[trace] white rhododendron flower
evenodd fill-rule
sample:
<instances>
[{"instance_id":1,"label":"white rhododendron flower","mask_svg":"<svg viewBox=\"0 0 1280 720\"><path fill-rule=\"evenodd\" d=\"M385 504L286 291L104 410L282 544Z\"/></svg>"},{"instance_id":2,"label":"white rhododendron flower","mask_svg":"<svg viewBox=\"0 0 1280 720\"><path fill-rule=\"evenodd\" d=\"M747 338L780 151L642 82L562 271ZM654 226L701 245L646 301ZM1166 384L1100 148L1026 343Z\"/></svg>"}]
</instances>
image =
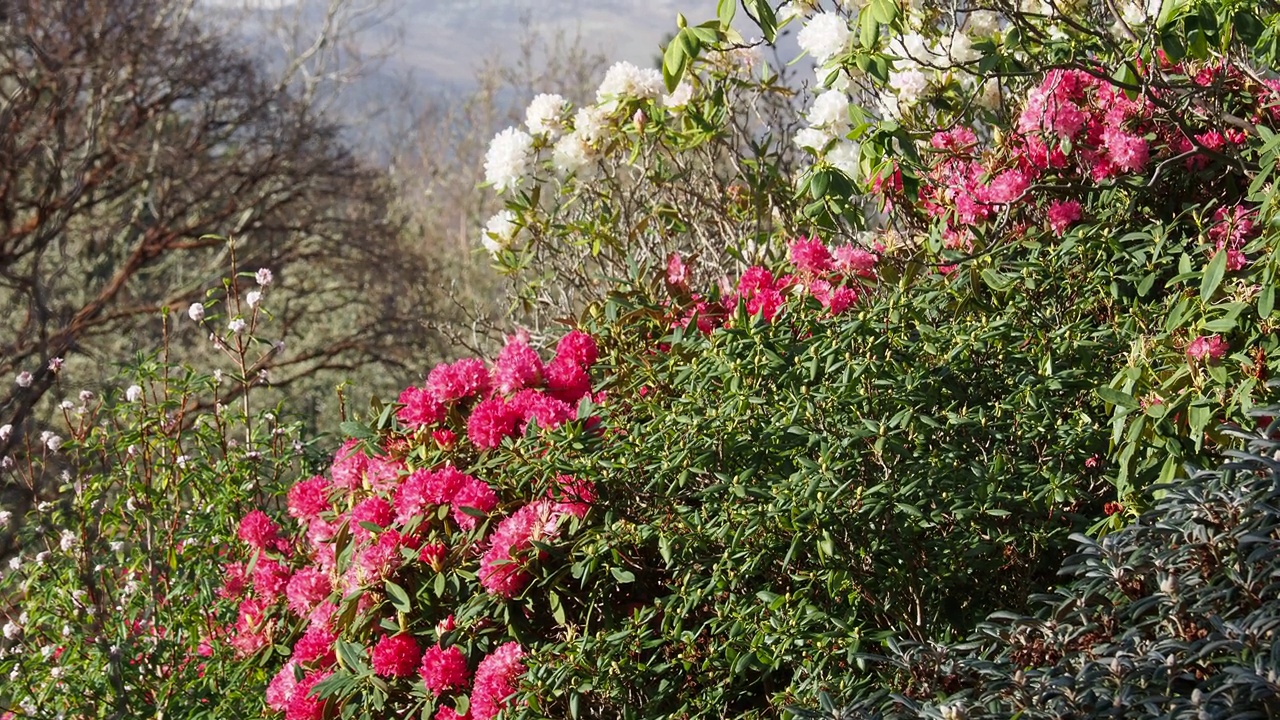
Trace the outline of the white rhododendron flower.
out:
<instances>
[{"instance_id":1,"label":"white rhododendron flower","mask_svg":"<svg viewBox=\"0 0 1280 720\"><path fill-rule=\"evenodd\" d=\"M21 371L15 378L15 382L19 387L26 388L30 387L32 385L34 378L30 372L26 371Z\"/></svg>"},{"instance_id":2,"label":"white rhododendron flower","mask_svg":"<svg viewBox=\"0 0 1280 720\"><path fill-rule=\"evenodd\" d=\"M851 179L857 179L859 172L860 146L856 143L847 140L836 143L825 155L826 161Z\"/></svg>"},{"instance_id":3,"label":"white rhododendron flower","mask_svg":"<svg viewBox=\"0 0 1280 720\"><path fill-rule=\"evenodd\" d=\"M997 110L1001 105L1002 100L1000 86L998 80L990 79L983 83L976 98L976 103L981 107L991 110Z\"/></svg>"},{"instance_id":4,"label":"white rhododendron flower","mask_svg":"<svg viewBox=\"0 0 1280 720\"><path fill-rule=\"evenodd\" d=\"M819 64L823 64L845 50L849 42L851 35L846 19L837 13L824 12L816 15L806 23L804 27L797 35L797 41L801 49L812 57Z\"/></svg>"},{"instance_id":5,"label":"white rhododendron flower","mask_svg":"<svg viewBox=\"0 0 1280 720\"><path fill-rule=\"evenodd\" d=\"M809 149L815 152L820 153L830 140L831 142L832 136L820 130L812 128L805 128L796 132L794 140L797 146L803 149Z\"/></svg>"},{"instance_id":6,"label":"white rhododendron flower","mask_svg":"<svg viewBox=\"0 0 1280 720\"><path fill-rule=\"evenodd\" d=\"M686 80L679 83L673 92L664 97L663 102L665 107L673 109L679 109L684 107L690 102L693 92L693 86Z\"/></svg>"},{"instance_id":7,"label":"white rhododendron flower","mask_svg":"<svg viewBox=\"0 0 1280 720\"><path fill-rule=\"evenodd\" d=\"M514 239L518 229L515 214L509 210L503 210L492 216L487 222L481 238L481 242L485 249L492 254L496 254L509 247Z\"/></svg>"},{"instance_id":8,"label":"white rhododendron flower","mask_svg":"<svg viewBox=\"0 0 1280 720\"><path fill-rule=\"evenodd\" d=\"M948 54L952 62L958 64L970 63L981 58L981 53L973 48L973 43L970 37L964 33L958 32L951 37L948 49Z\"/></svg>"},{"instance_id":9,"label":"white rhododendron flower","mask_svg":"<svg viewBox=\"0 0 1280 720\"><path fill-rule=\"evenodd\" d=\"M980 10L969 13L966 28L969 35L979 38L985 38L993 36L999 32L1000 27L999 14L989 10Z\"/></svg>"},{"instance_id":10,"label":"white rhododendron flower","mask_svg":"<svg viewBox=\"0 0 1280 720\"><path fill-rule=\"evenodd\" d=\"M585 143L596 144L604 138L608 127L608 113L601 108L594 106L582 107L576 112L573 121L574 131Z\"/></svg>"},{"instance_id":11,"label":"white rhododendron flower","mask_svg":"<svg viewBox=\"0 0 1280 720\"><path fill-rule=\"evenodd\" d=\"M543 93L533 98L527 109L525 122L526 126L533 135L544 135L552 137L557 137L563 129L563 117L567 106L567 102L564 97L558 94L549 94Z\"/></svg>"},{"instance_id":12,"label":"white rhododendron flower","mask_svg":"<svg viewBox=\"0 0 1280 720\"><path fill-rule=\"evenodd\" d=\"M660 97L665 89L661 72L655 69L640 68L631 63L623 61L616 63L610 67L597 91L597 102L610 111L616 109L618 100L622 98L649 99Z\"/></svg>"},{"instance_id":13,"label":"white rhododendron flower","mask_svg":"<svg viewBox=\"0 0 1280 720\"><path fill-rule=\"evenodd\" d=\"M494 137L490 144L485 160L485 172L486 182L492 184L497 192L501 193L517 187L524 179L532 162L533 150L533 138L528 134L516 128L508 128Z\"/></svg>"},{"instance_id":14,"label":"white rhododendron flower","mask_svg":"<svg viewBox=\"0 0 1280 720\"><path fill-rule=\"evenodd\" d=\"M205 309L202 303L192 303L188 309L188 316L194 321L199 322L203 320L205 316Z\"/></svg>"},{"instance_id":15,"label":"white rhododendron flower","mask_svg":"<svg viewBox=\"0 0 1280 720\"><path fill-rule=\"evenodd\" d=\"M580 172L582 168L590 162L592 155L592 149L578 132L574 132L561 138L552 149L552 163L557 172L563 176Z\"/></svg>"},{"instance_id":16,"label":"white rhododendron flower","mask_svg":"<svg viewBox=\"0 0 1280 720\"><path fill-rule=\"evenodd\" d=\"M849 118L849 98L844 92L835 90L828 90L818 95L815 99L806 117L811 126L827 128L832 134L842 135L848 131L850 125Z\"/></svg>"}]
</instances>

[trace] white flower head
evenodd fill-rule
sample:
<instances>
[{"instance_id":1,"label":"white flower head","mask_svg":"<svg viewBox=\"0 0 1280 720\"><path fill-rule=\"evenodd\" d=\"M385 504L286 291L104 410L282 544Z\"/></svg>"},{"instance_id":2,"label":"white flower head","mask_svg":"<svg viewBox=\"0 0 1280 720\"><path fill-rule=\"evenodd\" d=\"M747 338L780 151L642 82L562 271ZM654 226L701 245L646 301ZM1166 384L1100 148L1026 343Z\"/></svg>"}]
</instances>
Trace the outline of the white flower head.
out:
<instances>
[{"instance_id":1,"label":"white flower head","mask_svg":"<svg viewBox=\"0 0 1280 720\"><path fill-rule=\"evenodd\" d=\"M843 91L833 90L828 90L818 95L815 99L806 117L809 123L813 127L827 128L833 135L844 135L848 130L850 125L849 118L849 98Z\"/></svg>"},{"instance_id":2,"label":"white flower head","mask_svg":"<svg viewBox=\"0 0 1280 720\"><path fill-rule=\"evenodd\" d=\"M811 18L797 35L797 41L801 49L812 57L819 64L823 64L845 50L849 42L851 35L846 18L836 13L822 12Z\"/></svg>"},{"instance_id":3,"label":"white flower head","mask_svg":"<svg viewBox=\"0 0 1280 720\"><path fill-rule=\"evenodd\" d=\"M594 106L582 107L575 113L573 121L574 132L583 142L594 145L603 139L609 126L608 113L601 108Z\"/></svg>"},{"instance_id":4,"label":"white flower head","mask_svg":"<svg viewBox=\"0 0 1280 720\"><path fill-rule=\"evenodd\" d=\"M59 543L60 547L63 552L70 552L79 546L79 539L75 532L68 530L63 530L61 534Z\"/></svg>"},{"instance_id":5,"label":"white flower head","mask_svg":"<svg viewBox=\"0 0 1280 720\"><path fill-rule=\"evenodd\" d=\"M257 309L261 303L262 292L254 290L256 291L251 291L246 294L245 299L246 304L252 309Z\"/></svg>"},{"instance_id":6,"label":"white flower head","mask_svg":"<svg viewBox=\"0 0 1280 720\"><path fill-rule=\"evenodd\" d=\"M197 302L190 305L187 313L191 320L198 322L202 321L205 316L205 308L203 304Z\"/></svg>"},{"instance_id":7,"label":"white flower head","mask_svg":"<svg viewBox=\"0 0 1280 720\"><path fill-rule=\"evenodd\" d=\"M143 395L143 390L140 386L135 384L130 386L126 391L126 398L128 402L137 402Z\"/></svg>"},{"instance_id":8,"label":"white flower head","mask_svg":"<svg viewBox=\"0 0 1280 720\"><path fill-rule=\"evenodd\" d=\"M9 640L16 640L21 635L22 629L21 627L12 621L9 621L4 624L2 631L5 638Z\"/></svg>"},{"instance_id":9,"label":"white flower head","mask_svg":"<svg viewBox=\"0 0 1280 720\"><path fill-rule=\"evenodd\" d=\"M264 287L270 286L273 282L274 278L272 271L267 268L260 268L255 273L255 279L259 286Z\"/></svg>"},{"instance_id":10,"label":"white flower head","mask_svg":"<svg viewBox=\"0 0 1280 720\"><path fill-rule=\"evenodd\" d=\"M1002 99L999 81L995 79L988 79L982 85L976 98L976 103L981 107L991 110L998 110L1001 105Z\"/></svg>"},{"instance_id":11,"label":"white flower head","mask_svg":"<svg viewBox=\"0 0 1280 720\"><path fill-rule=\"evenodd\" d=\"M517 128L508 128L495 136L491 142L485 160L485 172L486 182L492 184L497 192L501 193L519 186L525 177L533 158L533 137Z\"/></svg>"},{"instance_id":12,"label":"white flower head","mask_svg":"<svg viewBox=\"0 0 1280 720\"><path fill-rule=\"evenodd\" d=\"M966 28L969 34L974 37L985 38L993 36L1000 31L1000 16L995 12L988 10L978 10L970 13L969 12Z\"/></svg>"},{"instance_id":13,"label":"white flower head","mask_svg":"<svg viewBox=\"0 0 1280 720\"><path fill-rule=\"evenodd\" d=\"M72 401L68 400L64 400L59 404L59 408L64 411L69 411L73 409L75 405Z\"/></svg>"},{"instance_id":14,"label":"white flower head","mask_svg":"<svg viewBox=\"0 0 1280 720\"><path fill-rule=\"evenodd\" d=\"M38 553L37 553L34 559L37 564L42 566L46 564L51 556L52 553L49 551L43 551Z\"/></svg>"},{"instance_id":15,"label":"white flower head","mask_svg":"<svg viewBox=\"0 0 1280 720\"><path fill-rule=\"evenodd\" d=\"M82 390L78 395L80 402L86 404L92 401L95 396L93 392L89 390Z\"/></svg>"},{"instance_id":16,"label":"white flower head","mask_svg":"<svg viewBox=\"0 0 1280 720\"><path fill-rule=\"evenodd\" d=\"M525 122L526 126L533 135L543 135L553 138L558 136L562 131L567 102L565 98L558 94L551 94L543 93L534 97L526 110Z\"/></svg>"},{"instance_id":17,"label":"white flower head","mask_svg":"<svg viewBox=\"0 0 1280 720\"><path fill-rule=\"evenodd\" d=\"M21 567L23 562L22 557L20 555L12 557L9 561L9 566L11 570L17 570Z\"/></svg>"},{"instance_id":18,"label":"white flower head","mask_svg":"<svg viewBox=\"0 0 1280 720\"><path fill-rule=\"evenodd\" d=\"M663 97L663 102L664 106L670 109L679 110L687 106L692 98L693 92L693 87L691 83L686 80L682 80L673 92Z\"/></svg>"},{"instance_id":19,"label":"white flower head","mask_svg":"<svg viewBox=\"0 0 1280 720\"><path fill-rule=\"evenodd\" d=\"M228 329L234 333L238 334L244 331L247 326L246 321L240 317L236 317L228 323Z\"/></svg>"},{"instance_id":20,"label":"white flower head","mask_svg":"<svg viewBox=\"0 0 1280 720\"><path fill-rule=\"evenodd\" d=\"M13 428L11 424L5 424L0 427L0 442L7 441L11 437Z\"/></svg>"},{"instance_id":21,"label":"white flower head","mask_svg":"<svg viewBox=\"0 0 1280 720\"><path fill-rule=\"evenodd\" d=\"M575 131L559 139L552 149L552 163L557 172L562 176L578 173L591 161L594 151L579 133Z\"/></svg>"},{"instance_id":22,"label":"white flower head","mask_svg":"<svg viewBox=\"0 0 1280 720\"><path fill-rule=\"evenodd\" d=\"M47 366L49 371L55 373L59 372L62 368L65 362L63 358L59 357L55 357L50 359Z\"/></svg>"},{"instance_id":23,"label":"white flower head","mask_svg":"<svg viewBox=\"0 0 1280 720\"><path fill-rule=\"evenodd\" d=\"M43 444L51 452L57 452L64 442L64 440L59 436L53 433L45 433L42 437Z\"/></svg>"},{"instance_id":24,"label":"white flower head","mask_svg":"<svg viewBox=\"0 0 1280 720\"><path fill-rule=\"evenodd\" d=\"M0 511L0 527L7 527L10 523L12 519L12 512L5 510L7 511Z\"/></svg>"},{"instance_id":25,"label":"white flower head","mask_svg":"<svg viewBox=\"0 0 1280 720\"><path fill-rule=\"evenodd\" d=\"M607 72L596 93L597 103L610 112L617 108L618 101L625 98L644 99L653 99L663 95L664 85L661 72L655 69L640 68L629 62L623 61L614 64Z\"/></svg>"},{"instance_id":26,"label":"white flower head","mask_svg":"<svg viewBox=\"0 0 1280 720\"><path fill-rule=\"evenodd\" d=\"M15 378L15 382L19 387L26 388L30 387L32 385L34 378L30 372L26 371L21 371Z\"/></svg>"},{"instance_id":27,"label":"white flower head","mask_svg":"<svg viewBox=\"0 0 1280 720\"><path fill-rule=\"evenodd\" d=\"M487 222L481 238L481 243L486 250L495 255L505 249L510 247L519 229L515 214L509 210L503 210L492 216Z\"/></svg>"},{"instance_id":28,"label":"white flower head","mask_svg":"<svg viewBox=\"0 0 1280 720\"><path fill-rule=\"evenodd\" d=\"M797 146L803 149L809 149L816 153L820 153L827 144L833 139L831 135L821 130L813 128L805 128L796 132L794 140Z\"/></svg>"},{"instance_id":29,"label":"white flower head","mask_svg":"<svg viewBox=\"0 0 1280 720\"><path fill-rule=\"evenodd\" d=\"M973 62L981 58L981 53L974 48L971 38L963 32L957 32L950 38L947 50L951 61L956 64L964 64Z\"/></svg>"},{"instance_id":30,"label":"white flower head","mask_svg":"<svg viewBox=\"0 0 1280 720\"><path fill-rule=\"evenodd\" d=\"M852 180L856 180L859 174L860 146L854 142L844 140L839 142L829 149L825 156L827 162Z\"/></svg>"}]
</instances>

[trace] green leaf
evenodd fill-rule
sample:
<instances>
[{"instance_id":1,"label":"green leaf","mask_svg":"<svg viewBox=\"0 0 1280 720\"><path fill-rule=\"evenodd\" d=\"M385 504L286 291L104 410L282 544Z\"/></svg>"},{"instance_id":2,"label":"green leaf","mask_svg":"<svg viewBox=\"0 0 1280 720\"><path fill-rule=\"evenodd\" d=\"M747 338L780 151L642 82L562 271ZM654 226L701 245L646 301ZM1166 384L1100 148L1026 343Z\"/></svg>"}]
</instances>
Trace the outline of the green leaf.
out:
<instances>
[{"instance_id":1,"label":"green leaf","mask_svg":"<svg viewBox=\"0 0 1280 720\"><path fill-rule=\"evenodd\" d=\"M1258 299L1257 308L1259 317L1263 319L1268 319L1274 310L1275 304L1275 286L1272 282L1264 285Z\"/></svg>"},{"instance_id":2,"label":"green leaf","mask_svg":"<svg viewBox=\"0 0 1280 720\"><path fill-rule=\"evenodd\" d=\"M679 84L686 69L689 58L682 44L674 39L668 45L664 53L662 69L664 81L668 92L673 92ZM677 35L677 39L681 36Z\"/></svg>"},{"instance_id":3,"label":"green leaf","mask_svg":"<svg viewBox=\"0 0 1280 720\"><path fill-rule=\"evenodd\" d=\"M616 580L620 583L631 583L635 581L635 575L629 571L614 567L610 569L611 573Z\"/></svg>"},{"instance_id":4,"label":"green leaf","mask_svg":"<svg viewBox=\"0 0 1280 720\"><path fill-rule=\"evenodd\" d=\"M721 29L728 29L731 25L733 19L736 13L737 4L737 0L719 0L717 8L717 15Z\"/></svg>"},{"instance_id":5,"label":"green leaf","mask_svg":"<svg viewBox=\"0 0 1280 720\"><path fill-rule=\"evenodd\" d=\"M751 10L754 19L759 27L766 42L773 43L776 39L777 19L769 0L745 0Z\"/></svg>"},{"instance_id":6,"label":"green leaf","mask_svg":"<svg viewBox=\"0 0 1280 720\"><path fill-rule=\"evenodd\" d=\"M899 8L898 3L894 0L871 0L868 6L871 14L880 24L889 25L896 19Z\"/></svg>"},{"instance_id":7,"label":"green leaf","mask_svg":"<svg viewBox=\"0 0 1280 720\"><path fill-rule=\"evenodd\" d=\"M1226 271L1227 253L1223 250L1219 250L1214 255L1203 275L1200 292L1202 302L1209 302L1222 281Z\"/></svg>"},{"instance_id":8,"label":"green leaf","mask_svg":"<svg viewBox=\"0 0 1280 720\"><path fill-rule=\"evenodd\" d=\"M1106 386L1095 388L1095 394L1106 403L1131 410L1139 408L1140 404L1130 395L1119 390Z\"/></svg>"},{"instance_id":9,"label":"green leaf","mask_svg":"<svg viewBox=\"0 0 1280 720\"><path fill-rule=\"evenodd\" d=\"M385 588L388 598L397 611L407 613L411 611L411 603L408 593L401 587L388 579L385 583Z\"/></svg>"},{"instance_id":10,"label":"green leaf","mask_svg":"<svg viewBox=\"0 0 1280 720\"><path fill-rule=\"evenodd\" d=\"M340 433L348 437L358 439L370 439L376 437L375 433L365 424L353 421L345 421L339 424Z\"/></svg>"}]
</instances>

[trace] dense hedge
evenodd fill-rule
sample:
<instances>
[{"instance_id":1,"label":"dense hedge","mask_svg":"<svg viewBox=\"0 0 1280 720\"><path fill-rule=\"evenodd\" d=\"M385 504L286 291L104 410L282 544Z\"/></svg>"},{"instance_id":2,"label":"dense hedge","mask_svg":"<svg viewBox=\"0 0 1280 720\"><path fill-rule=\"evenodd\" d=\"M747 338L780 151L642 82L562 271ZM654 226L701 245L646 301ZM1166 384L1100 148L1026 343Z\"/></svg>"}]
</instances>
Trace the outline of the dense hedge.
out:
<instances>
[{"instance_id":1,"label":"dense hedge","mask_svg":"<svg viewBox=\"0 0 1280 720\"><path fill-rule=\"evenodd\" d=\"M996 614L966 642L952 645L900 643L885 661L897 671L896 693L867 694L836 715L847 718L966 717L970 718L1151 717L1188 718L1266 718L1280 714L1280 448L1280 406L1256 414L1264 427L1255 433L1233 432L1249 440L1248 452L1233 451L1225 463L1158 489L1155 504L1137 521L1119 531L1096 537L1078 537L1078 551L1062 568L1069 582L1052 594L1035 597L1035 615ZM803 713L803 717L832 717L828 714Z\"/></svg>"}]
</instances>

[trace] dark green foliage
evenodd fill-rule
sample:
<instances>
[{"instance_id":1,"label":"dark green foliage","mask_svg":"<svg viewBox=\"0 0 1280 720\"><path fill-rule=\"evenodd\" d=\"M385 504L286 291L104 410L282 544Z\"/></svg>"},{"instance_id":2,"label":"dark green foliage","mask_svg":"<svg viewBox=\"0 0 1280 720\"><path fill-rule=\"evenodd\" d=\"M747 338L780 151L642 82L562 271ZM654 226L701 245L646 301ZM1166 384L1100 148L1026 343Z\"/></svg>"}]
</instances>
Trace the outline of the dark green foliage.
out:
<instances>
[{"instance_id":1,"label":"dark green foliage","mask_svg":"<svg viewBox=\"0 0 1280 720\"><path fill-rule=\"evenodd\" d=\"M1280 488L1280 423L1274 419L1280 406L1254 414L1266 428L1256 433L1231 432L1250 441L1248 452L1229 452L1230 461L1158 490L1155 504L1135 523L1103 537L1078 537L1079 551L1062 568L1070 583L1050 595L1037 597L1034 617L1001 612L982 625L968 642L954 645L895 643L888 664L898 673L893 696L882 693L854 702L840 714L805 712L803 717L889 718L936 717L1000 718L1123 717L1218 718L1266 718L1280 714Z\"/></svg>"}]
</instances>

